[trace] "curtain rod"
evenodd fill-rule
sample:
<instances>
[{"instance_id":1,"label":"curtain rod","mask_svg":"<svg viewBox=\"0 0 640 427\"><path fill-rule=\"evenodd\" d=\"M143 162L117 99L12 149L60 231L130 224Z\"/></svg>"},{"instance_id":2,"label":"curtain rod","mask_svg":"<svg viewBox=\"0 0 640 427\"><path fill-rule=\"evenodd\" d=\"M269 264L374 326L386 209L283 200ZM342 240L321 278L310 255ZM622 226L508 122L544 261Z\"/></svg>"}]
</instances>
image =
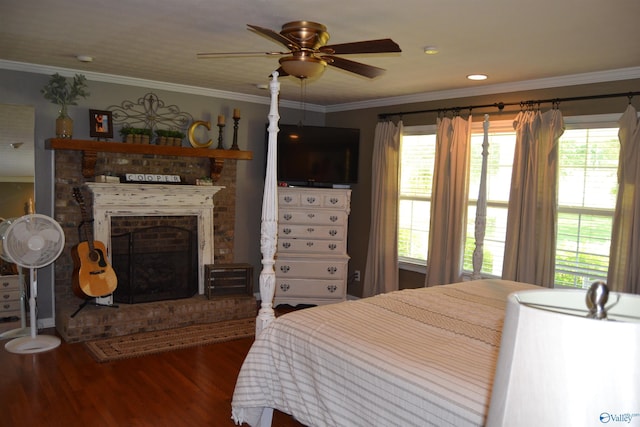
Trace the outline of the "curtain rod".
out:
<instances>
[{"instance_id":1,"label":"curtain rod","mask_svg":"<svg viewBox=\"0 0 640 427\"><path fill-rule=\"evenodd\" d=\"M497 108L501 111L507 106L522 106L520 107L549 103L558 104L563 102L589 100L598 99L620 97L629 97L629 103L634 96L640 95L640 91L632 91L632 92L608 94L559 98L536 100L532 100L509 103L500 102L491 104L473 105L461 107L453 107L430 109L405 112L389 113L382 113L378 115L379 119L385 119L392 116L399 116L415 114L438 112L438 113L452 111L458 112L464 110L470 110L485 108Z\"/></svg>"}]
</instances>

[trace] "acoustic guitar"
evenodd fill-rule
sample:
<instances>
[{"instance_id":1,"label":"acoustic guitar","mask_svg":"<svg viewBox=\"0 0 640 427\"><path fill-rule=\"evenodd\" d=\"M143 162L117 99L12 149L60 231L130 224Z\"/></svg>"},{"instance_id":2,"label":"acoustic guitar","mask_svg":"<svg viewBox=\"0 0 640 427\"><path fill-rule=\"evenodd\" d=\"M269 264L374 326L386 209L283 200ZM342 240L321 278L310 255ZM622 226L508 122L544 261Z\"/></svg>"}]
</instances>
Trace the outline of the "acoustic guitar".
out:
<instances>
[{"instance_id":1,"label":"acoustic guitar","mask_svg":"<svg viewBox=\"0 0 640 427\"><path fill-rule=\"evenodd\" d=\"M114 270L108 262L106 255L106 246L101 242L90 239L87 228L92 223L88 219L84 200L79 188L75 187L73 190L74 197L80 206L82 217L81 227L85 237L85 241L82 241L73 247L71 252L74 263L74 267L72 284L75 295L81 298L88 298L103 297L109 295L114 292L117 286L117 277Z\"/></svg>"}]
</instances>

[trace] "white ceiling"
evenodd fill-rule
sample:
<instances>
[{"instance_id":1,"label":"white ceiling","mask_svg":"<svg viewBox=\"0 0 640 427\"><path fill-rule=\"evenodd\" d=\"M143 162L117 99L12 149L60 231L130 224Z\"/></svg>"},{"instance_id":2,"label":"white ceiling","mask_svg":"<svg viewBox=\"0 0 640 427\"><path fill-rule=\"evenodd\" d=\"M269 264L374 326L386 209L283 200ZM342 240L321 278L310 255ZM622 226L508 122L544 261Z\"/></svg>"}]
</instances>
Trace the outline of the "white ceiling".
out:
<instances>
[{"instance_id":1,"label":"white ceiling","mask_svg":"<svg viewBox=\"0 0 640 427\"><path fill-rule=\"evenodd\" d=\"M255 85L267 83L269 74L278 67L277 57L241 57L196 60L197 52L266 51L281 50L280 45L247 29L247 23L279 31L283 23L296 20L309 20L325 24L331 36L330 44L390 37L401 46L402 53L367 55L344 55L350 59L387 69L385 74L372 80L330 67L319 79L307 81L305 102L327 107L442 91L473 91L483 87L587 74L605 80L612 74L640 78L640 43L638 39L640 0L538 0L534 1L500 0L402 0L394 2L363 0L334 1L286 0L219 1L213 0L116 0L109 2L102 0L20 0L0 3L0 60L76 70L87 73L102 73L266 97L267 93ZM288 77L281 79L281 99L299 101L301 94L300 80ZM471 73L484 73L490 76L485 82L471 82L464 77ZM438 46L440 53L434 56L424 55L423 48L428 45ZM76 61L76 55L91 55L95 61L87 64Z\"/></svg>"}]
</instances>

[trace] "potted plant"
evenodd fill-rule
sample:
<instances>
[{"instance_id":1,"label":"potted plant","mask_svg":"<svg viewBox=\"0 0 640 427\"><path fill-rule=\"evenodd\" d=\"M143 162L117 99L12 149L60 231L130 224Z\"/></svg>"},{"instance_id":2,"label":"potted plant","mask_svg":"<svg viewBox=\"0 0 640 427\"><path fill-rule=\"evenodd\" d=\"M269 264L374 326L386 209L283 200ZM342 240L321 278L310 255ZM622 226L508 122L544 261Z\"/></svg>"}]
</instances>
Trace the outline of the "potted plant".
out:
<instances>
[{"instance_id":1,"label":"potted plant","mask_svg":"<svg viewBox=\"0 0 640 427\"><path fill-rule=\"evenodd\" d=\"M86 80L85 76L78 74L74 76L73 80L70 84L66 78L57 73L52 75L49 81L41 91L45 98L55 104L60 106L59 116L56 120L56 136L60 138L71 138L73 131L73 120L68 116L67 109L67 105L77 105L77 100L88 96Z\"/></svg>"},{"instance_id":2,"label":"potted plant","mask_svg":"<svg viewBox=\"0 0 640 427\"><path fill-rule=\"evenodd\" d=\"M174 130L159 129L155 131L157 138L157 145L168 145L181 146L182 140L186 135L182 132Z\"/></svg>"},{"instance_id":3,"label":"potted plant","mask_svg":"<svg viewBox=\"0 0 640 427\"><path fill-rule=\"evenodd\" d=\"M152 133L151 129L140 128L136 128L126 125L120 129L120 133L123 138L123 142L132 143L136 143L149 144Z\"/></svg>"}]
</instances>

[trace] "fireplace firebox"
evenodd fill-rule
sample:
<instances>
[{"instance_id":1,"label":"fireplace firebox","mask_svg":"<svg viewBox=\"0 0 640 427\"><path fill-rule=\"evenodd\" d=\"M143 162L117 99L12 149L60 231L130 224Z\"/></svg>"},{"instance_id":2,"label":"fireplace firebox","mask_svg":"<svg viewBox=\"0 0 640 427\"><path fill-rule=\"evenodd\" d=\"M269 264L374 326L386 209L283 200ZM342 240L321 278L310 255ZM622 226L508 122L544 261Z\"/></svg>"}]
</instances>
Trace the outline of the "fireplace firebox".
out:
<instances>
[{"instance_id":1,"label":"fireplace firebox","mask_svg":"<svg viewBox=\"0 0 640 427\"><path fill-rule=\"evenodd\" d=\"M111 251L112 265L118 277L118 286L114 293L114 302L131 304L193 297L198 291L197 216L172 216L170 217L112 217Z\"/></svg>"}]
</instances>

